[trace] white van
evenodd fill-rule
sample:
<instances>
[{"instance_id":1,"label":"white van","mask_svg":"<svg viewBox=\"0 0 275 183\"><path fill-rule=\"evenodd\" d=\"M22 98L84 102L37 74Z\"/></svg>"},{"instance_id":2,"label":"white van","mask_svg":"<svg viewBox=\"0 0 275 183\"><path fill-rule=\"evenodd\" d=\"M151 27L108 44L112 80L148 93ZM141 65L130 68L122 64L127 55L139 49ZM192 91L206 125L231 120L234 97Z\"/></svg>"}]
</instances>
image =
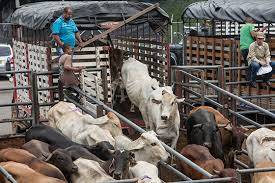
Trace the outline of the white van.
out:
<instances>
[{"instance_id":1,"label":"white van","mask_svg":"<svg viewBox=\"0 0 275 183\"><path fill-rule=\"evenodd\" d=\"M10 71L14 69L14 61L13 52L11 46L7 44L0 44L0 72L6 71Z\"/></svg>"}]
</instances>

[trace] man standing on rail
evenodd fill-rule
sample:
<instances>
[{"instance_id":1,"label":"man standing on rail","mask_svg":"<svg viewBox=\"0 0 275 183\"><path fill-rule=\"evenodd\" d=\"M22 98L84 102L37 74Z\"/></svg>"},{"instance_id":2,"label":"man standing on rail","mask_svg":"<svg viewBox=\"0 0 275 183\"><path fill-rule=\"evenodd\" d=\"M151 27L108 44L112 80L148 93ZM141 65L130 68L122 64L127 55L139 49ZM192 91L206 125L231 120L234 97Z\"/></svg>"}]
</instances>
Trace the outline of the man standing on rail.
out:
<instances>
[{"instance_id":1,"label":"man standing on rail","mask_svg":"<svg viewBox=\"0 0 275 183\"><path fill-rule=\"evenodd\" d=\"M275 72L275 63L270 60L271 59L269 47L267 43L263 41L265 37L263 32L257 32L256 37L256 41L251 44L249 48L249 52L247 57L250 73L250 86L255 87L256 87L256 79L257 75L263 75L263 79L266 84L270 86L270 82L269 80L274 72Z\"/></svg>"},{"instance_id":2,"label":"man standing on rail","mask_svg":"<svg viewBox=\"0 0 275 183\"><path fill-rule=\"evenodd\" d=\"M64 44L67 44L72 48L76 47L75 46L75 40L76 38L79 43L78 46L81 47L83 47L83 42L80 36L80 35L79 31L75 23L72 19L72 8L70 7L65 7L63 11L63 15L62 15L53 23L52 28L52 36L57 45L57 52L60 57L63 53L63 48Z\"/></svg>"},{"instance_id":3,"label":"man standing on rail","mask_svg":"<svg viewBox=\"0 0 275 183\"><path fill-rule=\"evenodd\" d=\"M250 17L246 17L246 21L245 19L246 24L240 29L240 47L241 53L243 57L245 65L248 66L247 55L248 57L249 48L250 44L254 42L254 38L256 35L255 26L252 24L256 22Z\"/></svg>"}]
</instances>

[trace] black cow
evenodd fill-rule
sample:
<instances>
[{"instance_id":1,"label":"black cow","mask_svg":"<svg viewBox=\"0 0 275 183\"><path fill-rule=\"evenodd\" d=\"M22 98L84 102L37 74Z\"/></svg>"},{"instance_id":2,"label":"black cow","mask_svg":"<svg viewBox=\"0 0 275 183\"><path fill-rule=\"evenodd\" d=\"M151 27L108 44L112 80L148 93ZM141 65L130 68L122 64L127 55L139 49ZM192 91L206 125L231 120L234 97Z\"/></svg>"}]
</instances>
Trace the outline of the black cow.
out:
<instances>
[{"instance_id":1,"label":"black cow","mask_svg":"<svg viewBox=\"0 0 275 183\"><path fill-rule=\"evenodd\" d=\"M60 149L56 149L56 150L52 152L48 158L47 157L46 162L54 165L63 173L65 177L68 182L69 183L71 183L72 182L71 177L72 174L78 172L78 168L73 162L71 157L67 152L66 150Z\"/></svg>"},{"instance_id":2,"label":"black cow","mask_svg":"<svg viewBox=\"0 0 275 183\"><path fill-rule=\"evenodd\" d=\"M200 109L193 113L188 116L185 126L187 130L187 134L188 144L196 144L205 146L209 149L211 153L215 158L224 159L222 147L221 136L218 126L217 126L214 114L205 110Z\"/></svg>"},{"instance_id":3,"label":"black cow","mask_svg":"<svg viewBox=\"0 0 275 183\"><path fill-rule=\"evenodd\" d=\"M135 157L134 153L126 150L120 151L121 150L117 150L114 154L113 159L100 164L100 165L105 171L106 172L115 179L119 180L121 179L125 179L129 178L129 168L130 166L134 166L136 164Z\"/></svg>"},{"instance_id":4,"label":"black cow","mask_svg":"<svg viewBox=\"0 0 275 183\"><path fill-rule=\"evenodd\" d=\"M51 147L51 151L56 149L59 148L64 149L71 146L76 145L86 148L87 150L98 157L103 160L107 160L111 159L113 154L114 148L109 142L100 142L93 146L89 146L76 143L72 141L67 137L60 132L53 128L49 126L45 125L37 125L32 127L26 132L25 141L27 142L33 139L35 139L46 143L50 145Z\"/></svg>"},{"instance_id":5,"label":"black cow","mask_svg":"<svg viewBox=\"0 0 275 183\"><path fill-rule=\"evenodd\" d=\"M65 149L69 154L74 162L76 160L79 158L82 158L96 161L100 163L103 163L103 161L96 156L90 152L85 148L82 147L78 145L75 145L71 146Z\"/></svg>"}]
</instances>

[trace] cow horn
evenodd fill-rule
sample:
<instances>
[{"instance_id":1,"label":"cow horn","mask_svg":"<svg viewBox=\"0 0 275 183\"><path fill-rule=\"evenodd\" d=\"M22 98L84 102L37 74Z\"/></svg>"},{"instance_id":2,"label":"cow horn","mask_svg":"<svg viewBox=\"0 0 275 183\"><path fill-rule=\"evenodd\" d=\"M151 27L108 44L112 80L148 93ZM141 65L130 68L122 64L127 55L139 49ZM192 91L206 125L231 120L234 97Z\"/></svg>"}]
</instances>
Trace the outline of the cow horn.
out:
<instances>
[{"instance_id":1,"label":"cow horn","mask_svg":"<svg viewBox=\"0 0 275 183\"><path fill-rule=\"evenodd\" d=\"M176 99L177 104L178 103L181 103L185 101L185 98L179 98L181 99Z\"/></svg>"},{"instance_id":2,"label":"cow horn","mask_svg":"<svg viewBox=\"0 0 275 183\"><path fill-rule=\"evenodd\" d=\"M220 171L213 169L213 172L217 175L221 174L220 173Z\"/></svg>"},{"instance_id":3,"label":"cow horn","mask_svg":"<svg viewBox=\"0 0 275 183\"><path fill-rule=\"evenodd\" d=\"M271 150L275 151L275 148L271 148Z\"/></svg>"},{"instance_id":4,"label":"cow horn","mask_svg":"<svg viewBox=\"0 0 275 183\"><path fill-rule=\"evenodd\" d=\"M162 95L167 94L165 93L169 93L165 90L163 90L162 93Z\"/></svg>"},{"instance_id":5,"label":"cow horn","mask_svg":"<svg viewBox=\"0 0 275 183\"><path fill-rule=\"evenodd\" d=\"M202 127L202 124L197 124L193 126L195 128Z\"/></svg>"},{"instance_id":6,"label":"cow horn","mask_svg":"<svg viewBox=\"0 0 275 183\"><path fill-rule=\"evenodd\" d=\"M232 131L232 127L231 123L229 123L223 128L229 131Z\"/></svg>"},{"instance_id":7,"label":"cow horn","mask_svg":"<svg viewBox=\"0 0 275 183\"><path fill-rule=\"evenodd\" d=\"M244 127L245 126L241 125L240 126L245 132L249 131L249 129Z\"/></svg>"}]
</instances>

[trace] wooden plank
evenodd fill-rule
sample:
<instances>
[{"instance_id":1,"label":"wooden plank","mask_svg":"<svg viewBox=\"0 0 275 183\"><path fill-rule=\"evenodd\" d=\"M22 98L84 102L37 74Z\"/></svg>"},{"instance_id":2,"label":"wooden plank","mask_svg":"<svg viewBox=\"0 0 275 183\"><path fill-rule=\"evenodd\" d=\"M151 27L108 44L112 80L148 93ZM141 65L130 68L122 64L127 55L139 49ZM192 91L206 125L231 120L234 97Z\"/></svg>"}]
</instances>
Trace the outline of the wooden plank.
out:
<instances>
[{"instance_id":1,"label":"wooden plank","mask_svg":"<svg viewBox=\"0 0 275 183\"><path fill-rule=\"evenodd\" d=\"M103 38L109 34L110 33L114 31L128 23L132 21L149 12L153 10L154 9L159 8L159 3L157 3L141 11L127 19L123 22L120 23L98 35L97 35L83 43L83 45L84 47L93 42L99 39Z\"/></svg>"}]
</instances>

